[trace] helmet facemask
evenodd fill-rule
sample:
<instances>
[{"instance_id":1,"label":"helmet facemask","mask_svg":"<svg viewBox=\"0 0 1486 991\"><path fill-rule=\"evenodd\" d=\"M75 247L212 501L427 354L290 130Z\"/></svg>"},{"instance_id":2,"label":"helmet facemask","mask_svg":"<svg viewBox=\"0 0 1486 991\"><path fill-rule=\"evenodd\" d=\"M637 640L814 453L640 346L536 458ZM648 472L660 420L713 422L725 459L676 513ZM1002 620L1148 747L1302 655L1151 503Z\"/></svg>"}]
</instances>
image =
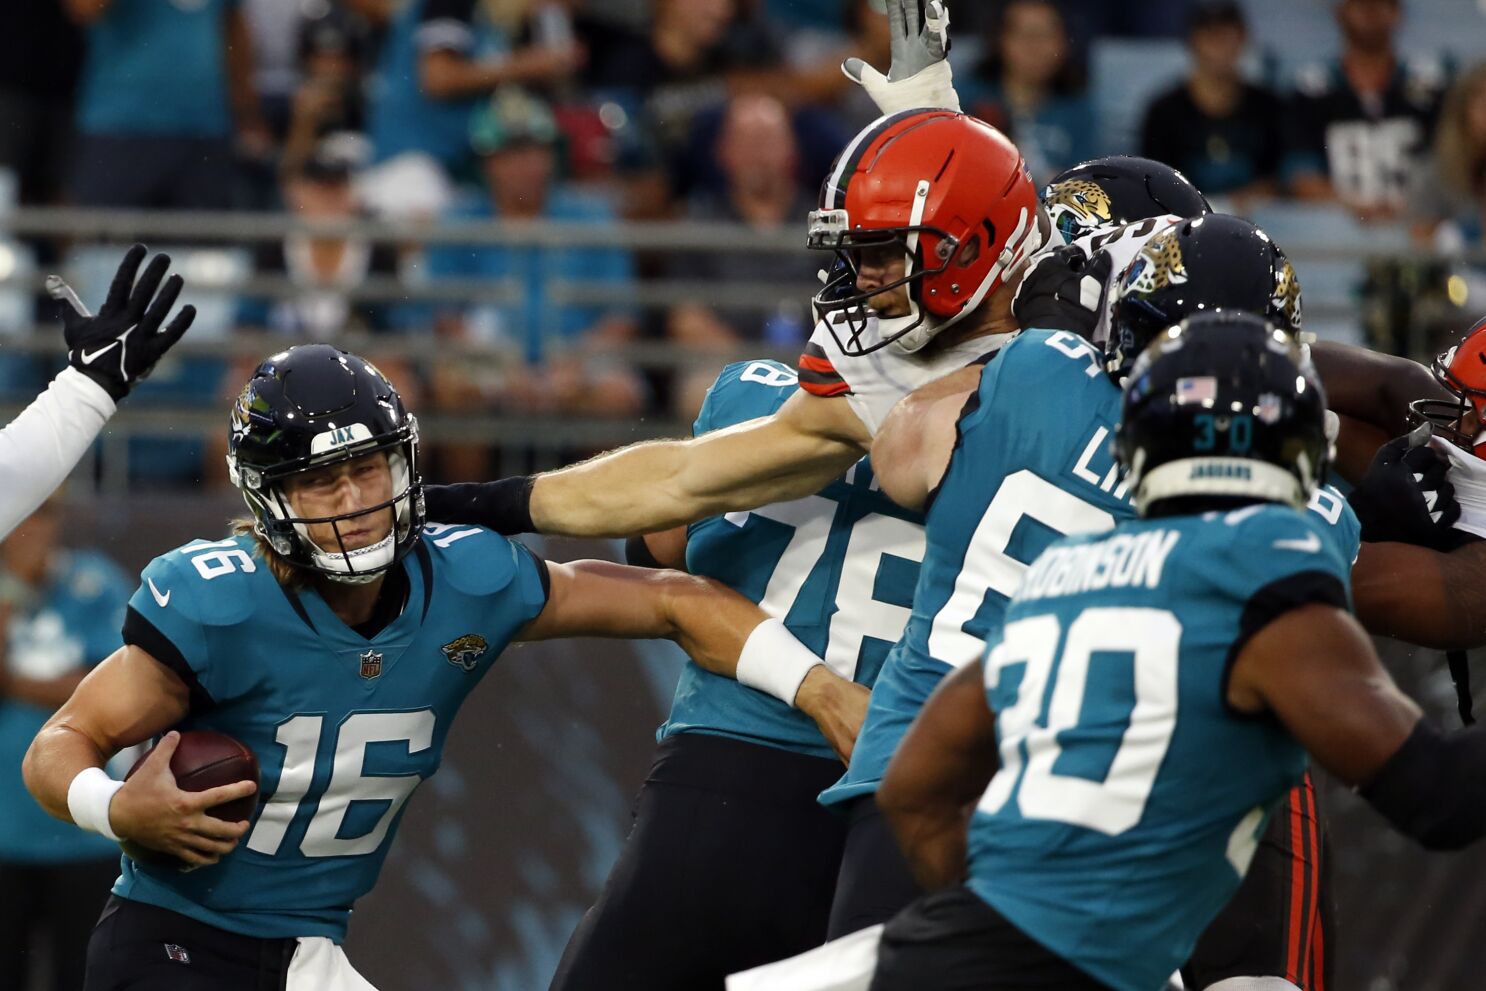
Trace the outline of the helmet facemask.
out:
<instances>
[{"instance_id":1,"label":"helmet facemask","mask_svg":"<svg viewBox=\"0 0 1486 991\"><path fill-rule=\"evenodd\" d=\"M844 354L861 356L890 345L907 354L919 351L935 336L978 308L990 290L1047 241L1051 223L1040 207L1033 216L1023 209L1017 226L1001 252L962 303L954 302L976 276L973 267L985 250L987 231L971 231L959 236L947 230L920 222L931 184L923 179L918 185L908 226L873 229L853 227L845 209L811 211L807 247L835 252L832 268L820 274L824 285L812 300L817 319L824 321ZM905 259L902 277L867 290L858 289L861 251L896 247ZM870 298L904 286L908 288L908 314L889 317L871 311ZM866 343L865 334L873 317L879 322L875 342ZM942 287L946 299L938 301Z\"/></svg>"},{"instance_id":2,"label":"helmet facemask","mask_svg":"<svg viewBox=\"0 0 1486 991\"><path fill-rule=\"evenodd\" d=\"M367 584L394 566L414 543L413 538L423 518L421 485L417 471L417 421L409 415L406 427L394 434L367 439L296 465L287 465L269 473L237 464L229 455L229 475L242 492L255 520L254 530L276 554L295 565L310 569L334 581L349 584ZM381 502L352 513L313 517L297 516L285 489L285 482L295 475L380 452L386 453L393 495ZM341 525L391 509L393 520L387 536L366 547L346 548ZM338 547L328 551L311 537L309 527L328 524Z\"/></svg>"},{"instance_id":3,"label":"helmet facemask","mask_svg":"<svg viewBox=\"0 0 1486 991\"><path fill-rule=\"evenodd\" d=\"M1486 460L1486 389L1470 386L1453 370L1460 347L1456 346L1437 356L1432 368L1435 378L1455 398L1451 400L1420 399L1409 404L1408 422L1411 426L1427 421L1432 425L1434 435L1439 436L1460 449ZM1476 422L1474 431L1463 426L1466 417L1473 414Z\"/></svg>"}]
</instances>

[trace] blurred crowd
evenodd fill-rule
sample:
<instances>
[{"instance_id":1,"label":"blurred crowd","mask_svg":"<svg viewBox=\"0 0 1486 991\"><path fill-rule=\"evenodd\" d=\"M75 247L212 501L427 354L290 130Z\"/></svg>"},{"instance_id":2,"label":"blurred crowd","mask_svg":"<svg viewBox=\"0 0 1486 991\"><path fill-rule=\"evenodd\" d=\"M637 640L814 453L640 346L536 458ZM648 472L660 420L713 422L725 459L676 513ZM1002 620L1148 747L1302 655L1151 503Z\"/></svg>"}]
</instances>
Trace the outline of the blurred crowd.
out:
<instances>
[{"instance_id":1,"label":"blurred crowd","mask_svg":"<svg viewBox=\"0 0 1486 991\"><path fill-rule=\"evenodd\" d=\"M333 340L350 331L466 346L395 348L382 363L418 407L427 411L631 417L695 412L711 373L635 368L623 355L636 340L717 353L752 344L787 351L808 334L808 294L821 260L800 252L642 250L621 245L515 247L499 241L421 245L417 233L492 220L606 227L620 220L678 219L797 233L836 152L877 112L838 67L848 54L887 68L888 25L866 0L42 0L18 6L19 25L0 37L0 176L0 201L122 209L280 211L308 219L374 217L407 226L407 244L296 234L268 244L200 246L199 269L277 291L217 298L198 321L197 340L250 329L292 340ZM1182 168L1219 205L1245 211L1280 197L1339 205L1360 223L1407 226L1416 242L1451 250L1480 249L1486 212L1486 69L1400 55L1401 0L1336 0L1333 37L1313 64L1278 72L1250 42L1251 3L1156 0L1136 6L1091 0L1003 0L951 3L956 81L965 108L1011 134L1039 182L1084 159L1113 151L1144 153ZM1131 147L1112 148L1088 82L1092 47L1107 37L1163 39L1185 47L1187 67L1137 113ZM196 357L175 362L145 394L214 406L246 377L246 366ZM185 440L143 445L130 470L146 482L217 479L216 452ZM13 269L64 262L75 279L89 271L89 246L43 240L17 245ZM488 450L446 445L437 452L435 470L449 477L488 471ZM627 294L656 278L697 286L682 304L639 306ZM0 388L25 392L35 371L17 357L0 370Z\"/></svg>"}]
</instances>

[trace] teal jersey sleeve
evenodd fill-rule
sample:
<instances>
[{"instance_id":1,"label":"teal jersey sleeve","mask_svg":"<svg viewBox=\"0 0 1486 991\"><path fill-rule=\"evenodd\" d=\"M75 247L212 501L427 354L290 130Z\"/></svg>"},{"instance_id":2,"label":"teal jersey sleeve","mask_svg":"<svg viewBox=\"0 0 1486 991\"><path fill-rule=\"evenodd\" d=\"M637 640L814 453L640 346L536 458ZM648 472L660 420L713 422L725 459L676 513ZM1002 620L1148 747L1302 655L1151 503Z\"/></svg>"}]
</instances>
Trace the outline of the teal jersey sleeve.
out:
<instances>
[{"instance_id":1,"label":"teal jersey sleeve","mask_svg":"<svg viewBox=\"0 0 1486 991\"><path fill-rule=\"evenodd\" d=\"M1317 511L1300 513L1283 506L1264 504L1233 511L1222 517L1225 528L1210 527L1201 532L1216 545L1209 548L1210 580L1238 602L1252 602L1255 596L1284 584L1313 580L1322 585L1331 585L1344 591L1348 587L1351 563L1346 537Z\"/></svg>"},{"instance_id":2,"label":"teal jersey sleeve","mask_svg":"<svg viewBox=\"0 0 1486 991\"><path fill-rule=\"evenodd\" d=\"M522 543L484 528L442 524L426 524L423 535L441 559L445 581L455 590L474 599L490 599L489 608L506 640L543 611L548 598L549 578L545 562Z\"/></svg>"},{"instance_id":3,"label":"teal jersey sleeve","mask_svg":"<svg viewBox=\"0 0 1486 991\"><path fill-rule=\"evenodd\" d=\"M798 376L794 369L773 360L754 360L727 364L709 389L693 428L693 435L699 436L713 430L769 415L779 408L798 388Z\"/></svg>"},{"instance_id":4,"label":"teal jersey sleeve","mask_svg":"<svg viewBox=\"0 0 1486 991\"><path fill-rule=\"evenodd\" d=\"M1322 523L1321 534L1349 564L1355 563L1360 551L1361 537L1360 521L1344 494L1334 485L1325 485L1317 488L1307 507L1309 513L1314 516Z\"/></svg>"},{"instance_id":5,"label":"teal jersey sleeve","mask_svg":"<svg viewBox=\"0 0 1486 991\"><path fill-rule=\"evenodd\" d=\"M195 542L156 558L142 571L140 584L129 601L123 628L123 642L143 649L180 676L193 693L193 704L224 697L229 690L223 670L212 665L211 626L232 623L235 602L243 602L242 598L222 594L221 581L245 567L254 570L261 566L244 548L211 547L204 542ZM186 553L200 547L200 558ZM221 571L223 567L239 569L235 571Z\"/></svg>"}]
</instances>

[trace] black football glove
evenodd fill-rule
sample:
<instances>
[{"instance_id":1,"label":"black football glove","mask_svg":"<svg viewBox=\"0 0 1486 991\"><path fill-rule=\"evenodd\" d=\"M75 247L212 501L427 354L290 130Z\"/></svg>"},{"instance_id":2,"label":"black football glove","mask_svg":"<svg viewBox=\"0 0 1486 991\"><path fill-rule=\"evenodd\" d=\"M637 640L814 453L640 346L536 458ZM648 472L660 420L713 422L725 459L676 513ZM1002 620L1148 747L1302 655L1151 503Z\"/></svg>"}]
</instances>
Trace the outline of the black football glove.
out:
<instances>
[{"instance_id":1,"label":"black football glove","mask_svg":"<svg viewBox=\"0 0 1486 991\"><path fill-rule=\"evenodd\" d=\"M1020 328L1070 331L1091 340L1098 322L1103 291L1112 268L1112 260L1106 252L1098 252L1090 259L1079 246L1067 245L1048 252L1032 262L1013 297L1012 311Z\"/></svg>"},{"instance_id":2,"label":"black football glove","mask_svg":"<svg viewBox=\"0 0 1486 991\"><path fill-rule=\"evenodd\" d=\"M115 274L104 304L96 315L91 315L61 277L49 276L46 286L50 296L65 303L63 317L69 364L102 386L117 403L125 397L136 382L148 375L162 355L186 332L195 317L195 308L187 304L165 328L160 328L184 285L179 275L172 275L160 286L170 262L169 255L157 254L136 282L136 273L148 250L142 243L131 246Z\"/></svg>"},{"instance_id":3,"label":"black football glove","mask_svg":"<svg viewBox=\"0 0 1486 991\"><path fill-rule=\"evenodd\" d=\"M1447 476L1449 461L1425 444L1429 435L1428 429L1417 429L1411 433L1390 441L1379 449L1367 472L1348 497L1361 525L1361 539L1366 542L1401 542L1444 551L1456 545L1451 527L1460 517L1460 509Z\"/></svg>"}]
</instances>

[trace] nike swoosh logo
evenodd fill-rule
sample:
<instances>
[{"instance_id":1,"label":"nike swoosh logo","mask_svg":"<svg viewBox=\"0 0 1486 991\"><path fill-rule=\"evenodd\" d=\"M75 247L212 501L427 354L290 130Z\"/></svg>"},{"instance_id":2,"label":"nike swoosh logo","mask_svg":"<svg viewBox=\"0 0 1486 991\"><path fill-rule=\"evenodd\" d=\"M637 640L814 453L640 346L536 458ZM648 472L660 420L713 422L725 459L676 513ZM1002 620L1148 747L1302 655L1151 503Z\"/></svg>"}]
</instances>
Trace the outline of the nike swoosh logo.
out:
<instances>
[{"instance_id":1,"label":"nike swoosh logo","mask_svg":"<svg viewBox=\"0 0 1486 991\"><path fill-rule=\"evenodd\" d=\"M170 590L162 594L156 586L151 578L146 577L147 584L158 606L166 609L172 594Z\"/></svg>"},{"instance_id":2,"label":"nike swoosh logo","mask_svg":"<svg viewBox=\"0 0 1486 991\"><path fill-rule=\"evenodd\" d=\"M1305 539L1285 539L1273 541L1273 546L1277 548L1297 551L1305 553L1316 553L1322 549L1322 541L1316 533L1309 533Z\"/></svg>"},{"instance_id":3,"label":"nike swoosh logo","mask_svg":"<svg viewBox=\"0 0 1486 991\"><path fill-rule=\"evenodd\" d=\"M95 351L90 354L86 351L80 352L80 358L84 365L90 365L95 360L109 351L114 347L120 344L119 339L111 342L103 348Z\"/></svg>"}]
</instances>

